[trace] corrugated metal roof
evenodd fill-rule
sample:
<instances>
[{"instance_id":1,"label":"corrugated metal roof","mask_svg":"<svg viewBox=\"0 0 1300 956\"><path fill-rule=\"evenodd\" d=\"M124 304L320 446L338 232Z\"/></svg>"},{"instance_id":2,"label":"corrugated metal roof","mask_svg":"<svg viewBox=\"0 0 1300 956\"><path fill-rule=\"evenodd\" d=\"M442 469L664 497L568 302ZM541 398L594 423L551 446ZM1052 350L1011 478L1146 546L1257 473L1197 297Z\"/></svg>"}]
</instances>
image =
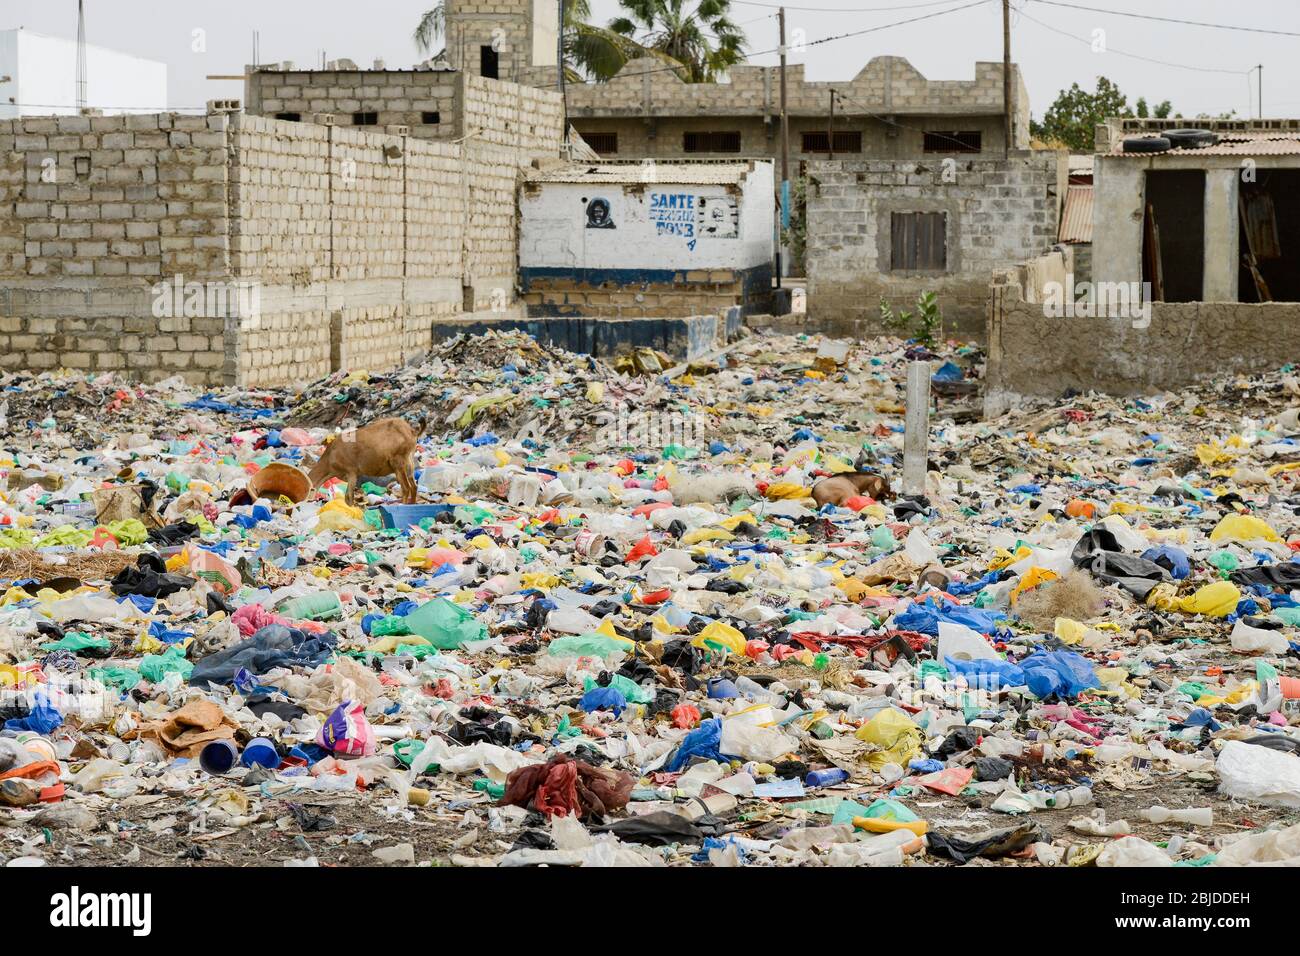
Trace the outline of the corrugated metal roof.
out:
<instances>
[{"instance_id":1,"label":"corrugated metal roof","mask_svg":"<svg viewBox=\"0 0 1300 956\"><path fill-rule=\"evenodd\" d=\"M541 170L525 169L525 178L527 182L637 184L681 184L702 185L739 183L751 170L750 163L695 163L650 162L646 163L602 164L577 163Z\"/></svg>"},{"instance_id":2,"label":"corrugated metal roof","mask_svg":"<svg viewBox=\"0 0 1300 956\"><path fill-rule=\"evenodd\" d=\"M1147 137L1121 137L1114 142L1109 155L1133 158L1148 158L1154 156L1186 155L1197 154L1212 156L1300 155L1300 134L1279 132L1275 133L1238 133L1222 135L1217 145L1198 148L1177 148L1158 153L1124 152L1123 141L1129 138L1151 138Z\"/></svg>"},{"instance_id":3,"label":"corrugated metal roof","mask_svg":"<svg viewBox=\"0 0 1300 956\"><path fill-rule=\"evenodd\" d=\"M1067 191L1058 238L1059 243L1091 243L1093 232L1093 187L1089 185L1070 185Z\"/></svg>"}]
</instances>

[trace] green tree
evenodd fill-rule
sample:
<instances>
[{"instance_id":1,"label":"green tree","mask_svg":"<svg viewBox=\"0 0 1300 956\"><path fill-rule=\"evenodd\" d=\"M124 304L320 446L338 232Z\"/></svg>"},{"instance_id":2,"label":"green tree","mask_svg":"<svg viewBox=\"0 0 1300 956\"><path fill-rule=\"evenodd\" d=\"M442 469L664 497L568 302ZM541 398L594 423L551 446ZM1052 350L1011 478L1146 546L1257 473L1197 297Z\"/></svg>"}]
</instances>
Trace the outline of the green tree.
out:
<instances>
[{"instance_id":1,"label":"green tree","mask_svg":"<svg viewBox=\"0 0 1300 956\"><path fill-rule=\"evenodd\" d=\"M729 18L729 0L618 0L627 14L611 20L609 30L681 65L679 75L688 82L715 82L731 67L743 59L745 37L739 27Z\"/></svg>"},{"instance_id":2,"label":"green tree","mask_svg":"<svg viewBox=\"0 0 1300 956\"><path fill-rule=\"evenodd\" d=\"M1063 90L1044 115L1041 123L1031 123L1031 133L1038 138L1054 144L1060 144L1076 151L1092 151L1095 134L1095 126L1109 117L1133 115L1125 96L1111 81L1104 77L1098 77L1096 90L1091 92L1074 83L1068 90Z\"/></svg>"},{"instance_id":3,"label":"green tree","mask_svg":"<svg viewBox=\"0 0 1300 956\"><path fill-rule=\"evenodd\" d=\"M1135 104L1135 117L1140 118L1168 118L1172 112L1172 101L1166 100L1156 105L1153 109L1149 107L1145 97L1139 97Z\"/></svg>"},{"instance_id":4,"label":"green tree","mask_svg":"<svg viewBox=\"0 0 1300 956\"><path fill-rule=\"evenodd\" d=\"M629 60L649 56L663 59L667 66L682 67L679 63L643 47L633 39L589 22L591 14L588 0L565 0L565 24L563 44L566 78L575 81L586 80L604 81L617 74ZM412 36L417 48L424 53L432 52L435 43L445 38L446 16L444 2L440 2L422 15Z\"/></svg>"},{"instance_id":5,"label":"green tree","mask_svg":"<svg viewBox=\"0 0 1300 956\"><path fill-rule=\"evenodd\" d=\"M1166 100L1151 107L1144 96L1137 100L1134 108L1130 108L1126 97L1113 82L1103 76L1098 78L1095 91L1084 90L1076 82L1067 90L1063 90L1044 115L1042 122L1031 121L1031 134L1037 139L1076 151L1087 152L1093 149L1096 126L1111 117L1132 118L1165 118L1182 115L1174 113L1171 102Z\"/></svg>"}]
</instances>

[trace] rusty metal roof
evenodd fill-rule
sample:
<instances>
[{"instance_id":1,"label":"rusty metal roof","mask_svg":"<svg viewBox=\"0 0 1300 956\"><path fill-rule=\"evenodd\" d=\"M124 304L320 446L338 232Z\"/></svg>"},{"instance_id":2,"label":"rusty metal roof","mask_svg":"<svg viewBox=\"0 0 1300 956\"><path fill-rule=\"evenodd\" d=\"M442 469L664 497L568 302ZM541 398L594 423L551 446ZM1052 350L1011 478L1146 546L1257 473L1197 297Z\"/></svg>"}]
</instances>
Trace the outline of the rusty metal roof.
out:
<instances>
[{"instance_id":1,"label":"rusty metal roof","mask_svg":"<svg viewBox=\"0 0 1300 956\"><path fill-rule=\"evenodd\" d=\"M573 163L542 170L528 169L524 171L525 181L533 183L563 183L656 184L723 185L739 183L752 171L752 163L722 162L704 162L650 161L619 163Z\"/></svg>"},{"instance_id":2,"label":"rusty metal roof","mask_svg":"<svg viewBox=\"0 0 1300 956\"><path fill-rule=\"evenodd\" d=\"M1300 133L1289 132L1221 134L1218 144L1199 148L1176 148L1157 153L1125 152L1123 148L1124 139L1152 137L1121 137L1115 140L1108 155L1142 159L1157 156L1184 156L1194 154L1213 156L1238 156L1243 157L1269 155L1300 155Z\"/></svg>"},{"instance_id":3,"label":"rusty metal roof","mask_svg":"<svg viewBox=\"0 0 1300 956\"><path fill-rule=\"evenodd\" d=\"M1067 190L1058 237L1058 241L1064 243L1091 243L1093 231L1093 187L1089 185L1070 185Z\"/></svg>"}]
</instances>

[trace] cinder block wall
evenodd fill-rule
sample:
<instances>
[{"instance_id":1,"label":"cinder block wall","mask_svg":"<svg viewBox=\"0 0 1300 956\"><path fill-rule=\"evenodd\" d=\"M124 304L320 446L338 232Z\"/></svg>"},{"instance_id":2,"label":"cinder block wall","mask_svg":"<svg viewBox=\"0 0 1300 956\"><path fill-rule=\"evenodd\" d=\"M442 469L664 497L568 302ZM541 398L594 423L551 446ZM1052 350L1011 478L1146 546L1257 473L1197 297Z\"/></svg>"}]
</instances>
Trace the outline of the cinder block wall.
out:
<instances>
[{"instance_id":1,"label":"cinder block wall","mask_svg":"<svg viewBox=\"0 0 1300 956\"><path fill-rule=\"evenodd\" d=\"M44 370L60 367L92 371L121 371L142 379L158 380L179 374L196 381L216 381L230 371L225 322L222 316L185 316L182 302L170 315L155 316L153 285L166 277L202 282L229 276L227 115L152 114L104 117L37 117L0 121L0 368Z\"/></svg>"},{"instance_id":2,"label":"cinder block wall","mask_svg":"<svg viewBox=\"0 0 1300 956\"><path fill-rule=\"evenodd\" d=\"M878 318L882 296L896 309L913 310L921 292L935 291L945 318L945 334L979 339L984 337L989 285L994 271L1043 253L1055 241L1066 174L1066 153L1053 151L1023 151L1004 158L957 158L946 168L942 159L915 161L863 160L810 163L807 196L808 319L815 326L838 334L875 335L885 331ZM895 212L946 212L946 269L939 271L892 271L891 266L891 221Z\"/></svg>"},{"instance_id":3,"label":"cinder block wall","mask_svg":"<svg viewBox=\"0 0 1300 956\"><path fill-rule=\"evenodd\" d=\"M520 167L539 155L557 155L562 111L558 95L489 80L466 84L462 99L477 124L462 143L420 141L400 130L376 131L277 120L241 114L31 118L0 123L0 368L120 370L153 382L178 373L194 383L266 386L306 381L337 368L387 369L429 348L433 320L514 303L517 250L516 190ZM256 290L255 308L233 296L215 312L206 306L188 312L180 295L173 314L158 315L159 293L178 281L211 287L242 284Z\"/></svg>"},{"instance_id":4,"label":"cinder block wall","mask_svg":"<svg viewBox=\"0 0 1300 956\"><path fill-rule=\"evenodd\" d=\"M998 275L992 287L985 383L985 416L998 416L1022 398L1058 398L1071 389L1077 392L1096 391L1113 395L1151 395L1172 391L1203 380L1273 370L1300 351L1300 303L1240 303L1236 302L1150 303L1149 324L1140 316L1054 318L1044 304L1047 281L1062 282L1072 267L1062 253L1054 252Z\"/></svg>"},{"instance_id":5,"label":"cinder block wall","mask_svg":"<svg viewBox=\"0 0 1300 956\"><path fill-rule=\"evenodd\" d=\"M765 283L770 285L771 269L761 269L758 283L747 271L726 269L710 270L685 270L675 273L670 281L630 284L625 281L593 281L563 276L549 276L531 279L522 296L530 316L561 317L592 316L624 318L651 317L680 317L685 315L722 313L735 306L747 312L751 301L759 298L753 287Z\"/></svg>"},{"instance_id":6,"label":"cinder block wall","mask_svg":"<svg viewBox=\"0 0 1300 956\"><path fill-rule=\"evenodd\" d=\"M274 117L284 113L297 113L303 121L310 122L316 113L333 113L338 126L352 126L355 114L367 112L377 113L374 129L392 125L407 125L414 137L425 139L452 139L458 135L460 86L459 74L450 71L270 70L254 71L250 68L245 77L244 107L249 114ZM438 113L438 123L425 123L426 113Z\"/></svg>"}]
</instances>

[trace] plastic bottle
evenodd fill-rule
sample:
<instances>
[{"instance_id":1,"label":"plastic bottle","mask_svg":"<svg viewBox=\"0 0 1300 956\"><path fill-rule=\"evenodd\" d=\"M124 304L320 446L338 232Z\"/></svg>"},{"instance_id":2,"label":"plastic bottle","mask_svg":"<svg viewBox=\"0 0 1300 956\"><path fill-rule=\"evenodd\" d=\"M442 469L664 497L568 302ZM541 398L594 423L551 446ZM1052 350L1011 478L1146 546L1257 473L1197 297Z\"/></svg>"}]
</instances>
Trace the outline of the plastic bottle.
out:
<instances>
[{"instance_id":1,"label":"plastic bottle","mask_svg":"<svg viewBox=\"0 0 1300 956\"><path fill-rule=\"evenodd\" d=\"M331 591L321 591L287 601L276 609L277 613L291 620L326 620L342 617L342 608L338 594Z\"/></svg>"},{"instance_id":2,"label":"plastic bottle","mask_svg":"<svg viewBox=\"0 0 1300 956\"><path fill-rule=\"evenodd\" d=\"M1208 807L1200 808L1172 809L1157 805L1140 811L1140 815L1147 821L1158 824L1167 822L1184 823L1196 826L1213 826L1213 809Z\"/></svg>"},{"instance_id":3,"label":"plastic bottle","mask_svg":"<svg viewBox=\"0 0 1300 956\"><path fill-rule=\"evenodd\" d=\"M1037 809L1061 809L1066 807L1087 805L1093 803L1093 794L1089 787L1082 786L1053 792L1043 791L1031 791L1024 794L1026 800Z\"/></svg>"},{"instance_id":4,"label":"plastic bottle","mask_svg":"<svg viewBox=\"0 0 1300 956\"><path fill-rule=\"evenodd\" d=\"M805 785L810 788L829 786L844 782L849 779L849 773L841 768L829 768L831 769L811 771L805 777Z\"/></svg>"}]
</instances>

